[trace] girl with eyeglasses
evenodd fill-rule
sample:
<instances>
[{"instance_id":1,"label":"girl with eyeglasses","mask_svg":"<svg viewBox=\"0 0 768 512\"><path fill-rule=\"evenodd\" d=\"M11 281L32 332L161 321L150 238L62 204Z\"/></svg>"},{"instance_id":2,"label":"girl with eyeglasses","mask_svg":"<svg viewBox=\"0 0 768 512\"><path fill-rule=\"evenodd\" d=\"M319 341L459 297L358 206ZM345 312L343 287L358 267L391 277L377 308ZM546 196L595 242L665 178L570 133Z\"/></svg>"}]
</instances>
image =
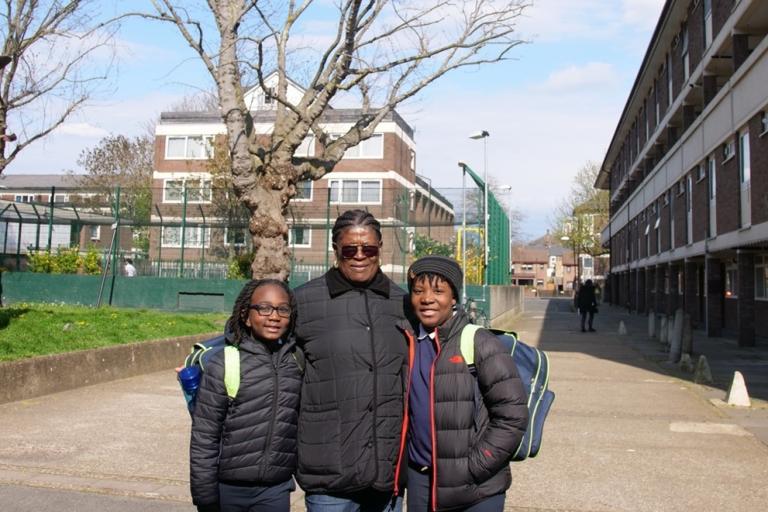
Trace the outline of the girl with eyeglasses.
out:
<instances>
[{"instance_id":1,"label":"girl with eyeglasses","mask_svg":"<svg viewBox=\"0 0 768 512\"><path fill-rule=\"evenodd\" d=\"M240 364L240 383L235 399L229 399L225 385L224 350L211 357L201 381L193 413L190 455L190 481L192 498L199 511L233 511L238 510L281 512L290 510L290 494L295 488L293 477L297 462L296 445L299 399L303 370L303 356L291 336L295 315L294 296L283 281L266 279L247 282L238 297L226 326L226 342L239 348Z\"/></svg>"},{"instance_id":2,"label":"girl with eyeglasses","mask_svg":"<svg viewBox=\"0 0 768 512\"><path fill-rule=\"evenodd\" d=\"M296 339L306 354L307 366L302 390L298 442L297 482L305 491L307 512L395 512L401 509L402 498L394 495L394 471L403 417L404 370L407 364L406 344L395 326L404 316L405 292L381 271L382 236L380 223L368 211L357 209L345 211L337 218L332 231L332 243L336 261L334 268L296 289L297 305Z\"/></svg>"}]
</instances>

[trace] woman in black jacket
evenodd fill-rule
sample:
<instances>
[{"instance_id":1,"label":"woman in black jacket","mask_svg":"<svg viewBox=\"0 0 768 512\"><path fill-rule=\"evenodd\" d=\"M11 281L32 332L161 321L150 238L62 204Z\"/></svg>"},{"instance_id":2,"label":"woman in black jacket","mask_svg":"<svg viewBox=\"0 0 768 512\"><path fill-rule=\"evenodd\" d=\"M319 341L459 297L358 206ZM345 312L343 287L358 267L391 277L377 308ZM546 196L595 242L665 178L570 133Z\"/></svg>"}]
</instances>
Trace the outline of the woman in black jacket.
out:
<instances>
[{"instance_id":1,"label":"woman in black jacket","mask_svg":"<svg viewBox=\"0 0 768 512\"><path fill-rule=\"evenodd\" d=\"M240 383L234 399L229 398L225 384L224 350L212 356L206 367L197 395L193 416L190 453L191 489L192 498L199 511L241 511L286 512L290 510L289 495L295 488L292 477L296 467L296 438L299 398L302 374L299 361L303 361L290 335L295 309L292 294L286 284L276 280L266 279L247 283L239 295L226 326L226 342L237 347L240 360Z\"/></svg>"},{"instance_id":2,"label":"woman in black jacket","mask_svg":"<svg viewBox=\"0 0 768 512\"><path fill-rule=\"evenodd\" d=\"M594 316L597 311L597 303L595 289L592 280L588 279L578 290L577 295L577 301L581 316L581 331L585 333L585 321L588 321L588 328L589 332L595 332L593 326Z\"/></svg>"},{"instance_id":3,"label":"woman in black jacket","mask_svg":"<svg viewBox=\"0 0 768 512\"><path fill-rule=\"evenodd\" d=\"M331 235L337 264L325 274L296 289L297 307L296 340L306 355L306 371L302 389L298 444L297 481L306 493L306 505L309 512L327 510L361 510L372 512L398 510L402 501L394 496L394 472L403 414L403 393L406 347L395 323L404 318L405 292L380 271L381 225L369 212L350 209L337 218Z\"/></svg>"},{"instance_id":4,"label":"woman in black jacket","mask_svg":"<svg viewBox=\"0 0 768 512\"><path fill-rule=\"evenodd\" d=\"M439 256L427 256L416 261L408 271L408 280L411 305L419 322L415 330L407 321L400 324L408 339L410 364L406 404L405 429L402 436L397 474L407 472L407 508L409 512L460 510L476 512L500 512L504 509L505 493L511 484L510 460L520 444L528 422L527 399L513 359L496 336L482 328L474 336L474 374L469 368L460 349L461 332L469 322L464 312L456 308L461 289L462 272L455 260Z\"/></svg>"}]
</instances>

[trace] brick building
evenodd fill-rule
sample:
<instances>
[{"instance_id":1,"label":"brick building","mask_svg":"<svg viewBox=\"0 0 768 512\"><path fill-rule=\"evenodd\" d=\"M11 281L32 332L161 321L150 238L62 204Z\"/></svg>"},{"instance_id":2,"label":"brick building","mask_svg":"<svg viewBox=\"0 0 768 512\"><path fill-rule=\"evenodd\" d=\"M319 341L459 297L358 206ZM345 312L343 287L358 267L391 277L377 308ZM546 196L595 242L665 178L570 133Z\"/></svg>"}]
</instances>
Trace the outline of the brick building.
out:
<instances>
[{"instance_id":1,"label":"brick building","mask_svg":"<svg viewBox=\"0 0 768 512\"><path fill-rule=\"evenodd\" d=\"M416 174L416 147L412 129L396 112L392 112L379 124L373 137L350 149L331 173L316 181L308 181L297 184L299 194L292 200L288 220L290 229L288 242L296 265L320 266L333 261L329 239L329 227L340 213L352 207L369 210L382 224L384 234L382 261L384 271L396 275L404 274L414 234L421 233L445 243L454 236L454 213L452 204ZM150 236L150 255L162 254L162 260L179 258L182 253L182 212L186 189L184 253L191 260L206 252L209 258L226 258L228 245L246 246L251 242L247 230L247 214L234 220L223 218L216 210L216 191L212 189L212 176L209 163L217 141L224 141L225 127L218 112L163 112L156 127L155 168L153 175L153 226ZM246 93L246 104L251 105L255 131L268 135L275 120L275 103L268 91L276 85L277 75L265 78L266 92L257 87ZM321 126L329 133L343 134L360 116L359 109L330 109L321 117ZM309 136L297 151L298 155L314 155L316 150L314 137ZM288 101L298 102L302 93L300 85L289 83Z\"/></svg>"},{"instance_id":2,"label":"brick building","mask_svg":"<svg viewBox=\"0 0 768 512\"><path fill-rule=\"evenodd\" d=\"M698 328L705 328L709 334L736 337L741 345L754 345L756 337L768 337L768 130L768 5L763 0L667 0L604 160L595 187L610 190L611 221L601 237L611 250L610 301L640 312L670 313L683 307Z\"/></svg>"}]
</instances>

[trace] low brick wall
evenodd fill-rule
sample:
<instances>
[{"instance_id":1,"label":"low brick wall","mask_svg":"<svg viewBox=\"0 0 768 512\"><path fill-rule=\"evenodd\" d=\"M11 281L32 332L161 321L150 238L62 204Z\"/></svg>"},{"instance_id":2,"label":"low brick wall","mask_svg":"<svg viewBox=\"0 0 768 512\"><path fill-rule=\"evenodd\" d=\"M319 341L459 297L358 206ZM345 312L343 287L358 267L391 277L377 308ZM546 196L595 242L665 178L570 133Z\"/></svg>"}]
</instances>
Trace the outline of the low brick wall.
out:
<instances>
[{"instance_id":1,"label":"low brick wall","mask_svg":"<svg viewBox=\"0 0 768 512\"><path fill-rule=\"evenodd\" d=\"M0 363L0 403L16 401L81 387L177 367L189 353L193 343L214 337L219 333L208 333L162 340L143 342L30 358L16 361Z\"/></svg>"}]
</instances>

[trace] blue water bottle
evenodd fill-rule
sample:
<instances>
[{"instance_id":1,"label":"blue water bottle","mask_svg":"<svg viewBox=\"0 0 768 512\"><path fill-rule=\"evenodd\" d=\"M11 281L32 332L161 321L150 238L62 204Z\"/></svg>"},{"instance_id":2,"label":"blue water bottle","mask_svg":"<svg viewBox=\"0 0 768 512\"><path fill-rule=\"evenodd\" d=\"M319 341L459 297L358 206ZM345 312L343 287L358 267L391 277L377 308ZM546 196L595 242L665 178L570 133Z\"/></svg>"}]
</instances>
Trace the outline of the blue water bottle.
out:
<instances>
[{"instance_id":1,"label":"blue water bottle","mask_svg":"<svg viewBox=\"0 0 768 512\"><path fill-rule=\"evenodd\" d=\"M201 379L201 370L197 365L182 368L178 373L178 379L182 388L189 412L191 415L194 409L196 395Z\"/></svg>"}]
</instances>

